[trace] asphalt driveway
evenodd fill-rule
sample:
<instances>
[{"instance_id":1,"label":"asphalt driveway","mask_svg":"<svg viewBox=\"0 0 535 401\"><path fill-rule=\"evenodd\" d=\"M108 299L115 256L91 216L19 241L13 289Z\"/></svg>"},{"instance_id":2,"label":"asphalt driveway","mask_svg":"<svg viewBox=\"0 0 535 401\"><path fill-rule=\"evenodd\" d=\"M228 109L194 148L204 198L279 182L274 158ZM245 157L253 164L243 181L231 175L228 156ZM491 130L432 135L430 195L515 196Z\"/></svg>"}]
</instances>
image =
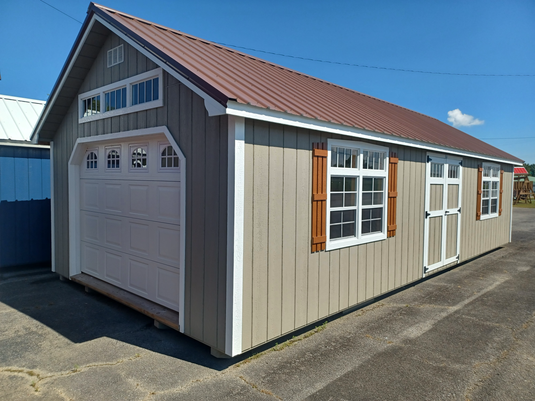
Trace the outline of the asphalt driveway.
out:
<instances>
[{"instance_id":1,"label":"asphalt driveway","mask_svg":"<svg viewBox=\"0 0 535 401\"><path fill-rule=\"evenodd\" d=\"M260 354L232 360L219 360L211 357L209 348L172 330L157 330L150 319L98 294L87 294L80 285L61 281L44 267L0 269L0 400L187 400L265 399L302 400L535 400L535 209L514 209L513 242L484 256L354 312L345 315L299 337L265 350Z\"/></svg>"}]
</instances>

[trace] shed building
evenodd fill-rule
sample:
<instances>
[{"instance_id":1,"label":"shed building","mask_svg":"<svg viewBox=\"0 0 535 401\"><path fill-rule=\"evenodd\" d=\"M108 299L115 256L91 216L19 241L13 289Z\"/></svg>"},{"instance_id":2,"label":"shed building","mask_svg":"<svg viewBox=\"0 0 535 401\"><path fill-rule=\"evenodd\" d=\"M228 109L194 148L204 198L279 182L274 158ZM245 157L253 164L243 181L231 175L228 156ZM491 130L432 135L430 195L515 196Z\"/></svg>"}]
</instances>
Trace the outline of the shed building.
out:
<instances>
[{"instance_id":1,"label":"shed building","mask_svg":"<svg viewBox=\"0 0 535 401\"><path fill-rule=\"evenodd\" d=\"M35 145L29 140L35 124L45 105L44 101L0 95L0 267L4 267L35 264L50 264L51 256L50 241L51 237L50 202L50 165L49 146Z\"/></svg>"},{"instance_id":2,"label":"shed building","mask_svg":"<svg viewBox=\"0 0 535 401\"><path fill-rule=\"evenodd\" d=\"M53 150L54 250L53 269L62 276L99 290L210 346L214 355L233 356L409 284L449 266L463 262L510 241L513 169L521 160L433 118L148 21L93 3L33 134L34 141L50 144Z\"/></svg>"}]
</instances>

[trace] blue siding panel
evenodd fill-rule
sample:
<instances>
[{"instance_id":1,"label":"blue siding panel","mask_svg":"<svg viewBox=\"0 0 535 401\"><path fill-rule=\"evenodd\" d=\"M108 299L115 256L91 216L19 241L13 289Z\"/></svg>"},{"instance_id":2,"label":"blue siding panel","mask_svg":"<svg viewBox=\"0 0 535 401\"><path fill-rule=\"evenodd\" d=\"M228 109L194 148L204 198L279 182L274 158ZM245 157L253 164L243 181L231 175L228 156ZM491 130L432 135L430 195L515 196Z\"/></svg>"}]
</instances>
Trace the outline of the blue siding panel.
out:
<instances>
[{"instance_id":1,"label":"blue siding panel","mask_svg":"<svg viewBox=\"0 0 535 401\"><path fill-rule=\"evenodd\" d=\"M42 160L35 158L28 158L29 168L29 174L28 178L29 184L29 198L37 200L39 199L43 199L42 180Z\"/></svg>"},{"instance_id":2,"label":"blue siding panel","mask_svg":"<svg viewBox=\"0 0 535 401\"><path fill-rule=\"evenodd\" d=\"M15 157L15 196L16 200L30 200L29 191L29 162L27 158L23 157Z\"/></svg>"},{"instance_id":3,"label":"blue siding panel","mask_svg":"<svg viewBox=\"0 0 535 401\"><path fill-rule=\"evenodd\" d=\"M50 263L51 254L50 175L50 157L48 149L0 146L0 267L21 265Z\"/></svg>"},{"instance_id":4,"label":"blue siding panel","mask_svg":"<svg viewBox=\"0 0 535 401\"><path fill-rule=\"evenodd\" d=\"M0 156L0 201L6 200L7 201L15 201L16 198L15 193L15 160L13 157L5 156Z\"/></svg>"},{"instance_id":5,"label":"blue siding panel","mask_svg":"<svg viewBox=\"0 0 535 401\"><path fill-rule=\"evenodd\" d=\"M41 175L42 185L42 193L43 199L51 199L51 188L50 165L50 159L48 158L43 158L41 159L42 163Z\"/></svg>"}]
</instances>

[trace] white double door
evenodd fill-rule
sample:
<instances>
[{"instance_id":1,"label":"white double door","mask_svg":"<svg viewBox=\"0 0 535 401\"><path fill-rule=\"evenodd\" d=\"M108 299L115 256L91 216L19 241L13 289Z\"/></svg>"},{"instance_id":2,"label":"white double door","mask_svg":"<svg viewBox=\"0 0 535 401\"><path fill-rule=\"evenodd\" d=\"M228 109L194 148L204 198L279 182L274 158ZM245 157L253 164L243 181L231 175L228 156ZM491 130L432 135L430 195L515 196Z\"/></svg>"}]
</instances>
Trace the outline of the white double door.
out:
<instances>
[{"instance_id":1,"label":"white double door","mask_svg":"<svg viewBox=\"0 0 535 401\"><path fill-rule=\"evenodd\" d=\"M426 174L425 211L424 244L424 275L433 270L458 261L460 244L462 180L462 159L443 155L429 154L427 158Z\"/></svg>"}]
</instances>

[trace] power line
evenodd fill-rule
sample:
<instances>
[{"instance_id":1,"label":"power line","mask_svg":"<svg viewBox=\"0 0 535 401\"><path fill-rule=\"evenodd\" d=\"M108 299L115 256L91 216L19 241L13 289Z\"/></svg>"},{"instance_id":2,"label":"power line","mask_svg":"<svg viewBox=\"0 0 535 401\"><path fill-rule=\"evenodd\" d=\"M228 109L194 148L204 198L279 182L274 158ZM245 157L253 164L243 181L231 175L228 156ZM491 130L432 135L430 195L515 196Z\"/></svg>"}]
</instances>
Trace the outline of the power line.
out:
<instances>
[{"instance_id":1,"label":"power line","mask_svg":"<svg viewBox=\"0 0 535 401\"><path fill-rule=\"evenodd\" d=\"M317 62L349 66L363 68L387 70L404 72L441 75L462 76L498 77L534 77L535 74L490 74L468 73L461 73L443 72L433 71L417 70L388 67L365 65L326 60L309 58L305 57L289 55L285 54L267 51L246 47L218 42L213 42L218 44L235 48L242 49L274 55L291 58Z\"/></svg>"},{"instance_id":2,"label":"power line","mask_svg":"<svg viewBox=\"0 0 535 401\"><path fill-rule=\"evenodd\" d=\"M500 140L507 140L511 139L512 140L529 139L535 139L535 137L504 137L502 138L480 138L478 139L485 140L495 140L493 139Z\"/></svg>"},{"instance_id":3,"label":"power line","mask_svg":"<svg viewBox=\"0 0 535 401\"><path fill-rule=\"evenodd\" d=\"M38 0L52 8L68 17L81 24L82 24L82 22L66 13L59 9L46 2L42 0Z\"/></svg>"},{"instance_id":4,"label":"power line","mask_svg":"<svg viewBox=\"0 0 535 401\"><path fill-rule=\"evenodd\" d=\"M534 77L535 74L490 74L468 73L457 73L447 72L431 71L407 69L359 64L341 62L303 57L256 49L252 48L219 42L213 42L221 45L239 49L243 49L256 52L290 58L323 63L349 66L353 67L373 69L394 71L403 72L426 74L458 76L468 76L491 77ZM81 24L82 22L48 3L43 0L38 0L68 17Z\"/></svg>"}]
</instances>

